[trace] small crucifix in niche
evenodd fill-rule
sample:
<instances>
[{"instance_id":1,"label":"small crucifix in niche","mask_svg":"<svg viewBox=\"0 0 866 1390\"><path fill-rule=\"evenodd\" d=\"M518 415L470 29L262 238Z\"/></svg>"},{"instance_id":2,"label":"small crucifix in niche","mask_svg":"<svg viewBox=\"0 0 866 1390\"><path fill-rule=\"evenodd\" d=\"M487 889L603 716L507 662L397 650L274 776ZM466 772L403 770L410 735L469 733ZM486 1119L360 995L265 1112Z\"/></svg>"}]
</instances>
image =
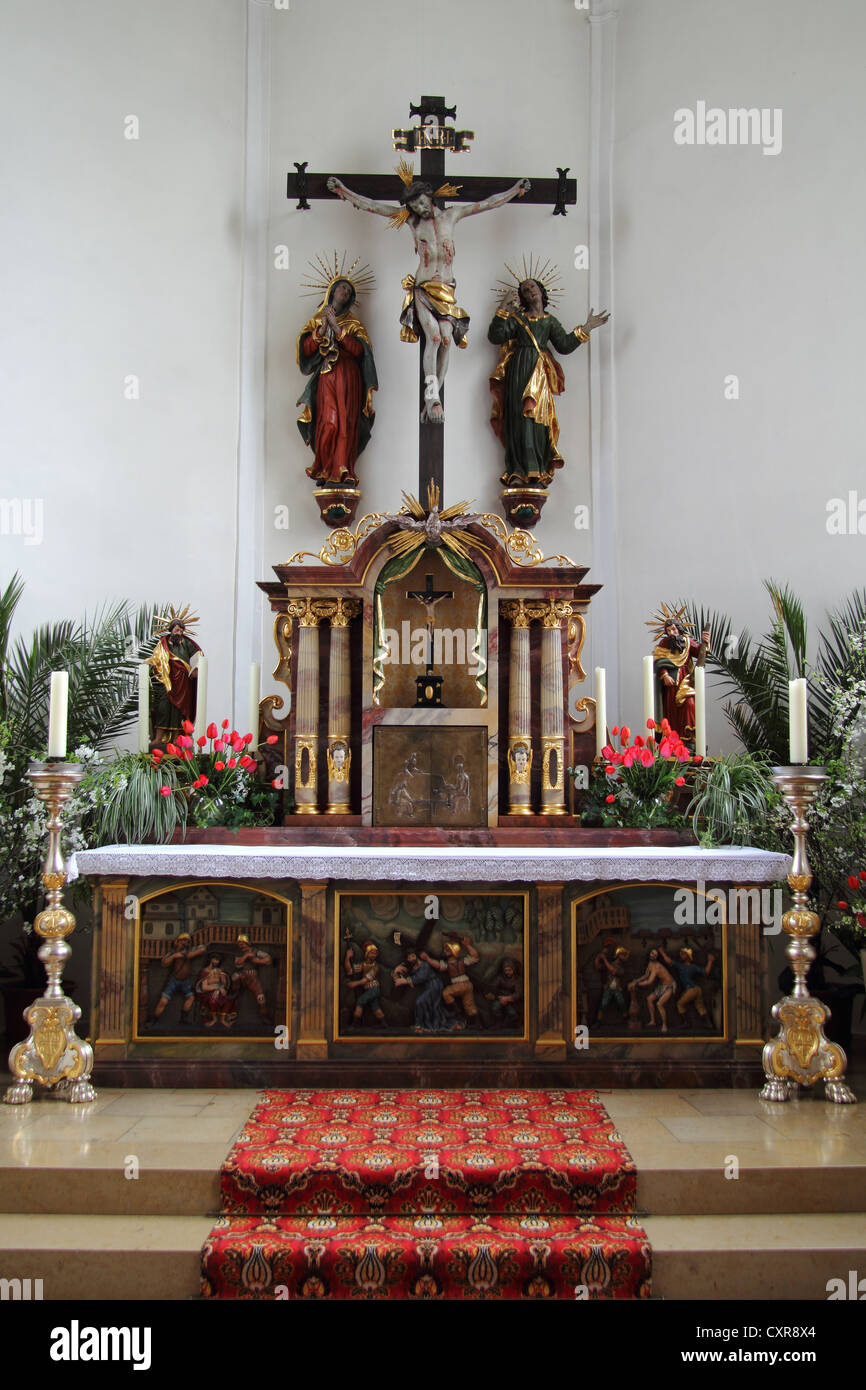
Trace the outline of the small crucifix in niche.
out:
<instances>
[{"instance_id":1,"label":"small crucifix in niche","mask_svg":"<svg viewBox=\"0 0 866 1390\"><path fill-rule=\"evenodd\" d=\"M435 605L444 599L453 598L453 591L436 591L433 587L433 575L429 573L425 577L425 589L418 591L407 591L406 597L420 602L425 607L427 638L427 651L426 674L416 677L416 706L441 706L443 677L433 672L434 635L435 627Z\"/></svg>"}]
</instances>

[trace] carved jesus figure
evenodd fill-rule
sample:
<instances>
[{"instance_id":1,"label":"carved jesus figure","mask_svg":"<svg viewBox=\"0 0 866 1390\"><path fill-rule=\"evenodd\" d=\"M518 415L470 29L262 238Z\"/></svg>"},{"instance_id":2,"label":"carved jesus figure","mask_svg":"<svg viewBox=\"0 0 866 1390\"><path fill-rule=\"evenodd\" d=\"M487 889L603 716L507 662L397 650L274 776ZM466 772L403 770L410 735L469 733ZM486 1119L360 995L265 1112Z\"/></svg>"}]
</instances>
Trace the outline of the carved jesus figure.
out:
<instances>
[{"instance_id":1,"label":"carved jesus figure","mask_svg":"<svg viewBox=\"0 0 866 1390\"><path fill-rule=\"evenodd\" d=\"M509 189L478 202L456 205L442 209L436 206L434 188L424 180L414 180L400 192L400 205L378 202L355 193L333 175L326 184L332 192L358 209L389 218L397 225L408 221L419 262L415 274L404 279L403 287L406 292L401 317L401 339L416 343L420 329L424 334L423 368L425 379L425 402L421 420L440 424L445 417L439 393L447 371L451 343L465 348L469 322L469 314L457 305L453 273L455 224L463 218L495 209L528 192L531 186L528 179L521 179Z\"/></svg>"}]
</instances>

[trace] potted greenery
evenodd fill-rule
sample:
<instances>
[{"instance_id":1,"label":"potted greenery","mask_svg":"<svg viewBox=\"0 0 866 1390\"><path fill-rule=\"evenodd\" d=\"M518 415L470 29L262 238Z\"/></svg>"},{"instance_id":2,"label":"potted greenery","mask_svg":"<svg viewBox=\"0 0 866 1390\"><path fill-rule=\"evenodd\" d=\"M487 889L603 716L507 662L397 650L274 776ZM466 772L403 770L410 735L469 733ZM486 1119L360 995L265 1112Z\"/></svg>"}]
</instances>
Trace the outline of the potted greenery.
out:
<instances>
[{"instance_id":1,"label":"potted greenery","mask_svg":"<svg viewBox=\"0 0 866 1390\"><path fill-rule=\"evenodd\" d=\"M772 807L778 804L780 796L771 779L769 765L764 756L741 752L704 760L695 772L691 799L685 812L701 845L738 844L742 845L755 843L756 828L766 825Z\"/></svg>"}]
</instances>

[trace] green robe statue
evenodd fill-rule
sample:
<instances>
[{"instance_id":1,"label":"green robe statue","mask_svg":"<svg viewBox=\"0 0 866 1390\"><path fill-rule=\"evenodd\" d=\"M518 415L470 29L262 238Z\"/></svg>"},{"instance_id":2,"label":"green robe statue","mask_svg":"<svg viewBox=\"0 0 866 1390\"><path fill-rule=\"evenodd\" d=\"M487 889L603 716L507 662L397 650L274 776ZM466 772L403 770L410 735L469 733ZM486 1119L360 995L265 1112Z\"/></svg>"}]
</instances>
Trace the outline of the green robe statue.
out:
<instances>
[{"instance_id":1,"label":"green robe statue","mask_svg":"<svg viewBox=\"0 0 866 1390\"><path fill-rule=\"evenodd\" d=\"M500 481L506 486L533 485L547 487L552 480L554 471L565 463L557 448L559 429L553 398L564 390L564 376L560 365L549 350L550 343L561 355L573 352L588 336L580 328L568 333L555 317L546 313L534 316L504 308L498 310L488 330L488 340L500 346L499 360L490 380L492 396L491 425L505 448L505 467Z\"/></svg>"}]
</instances>

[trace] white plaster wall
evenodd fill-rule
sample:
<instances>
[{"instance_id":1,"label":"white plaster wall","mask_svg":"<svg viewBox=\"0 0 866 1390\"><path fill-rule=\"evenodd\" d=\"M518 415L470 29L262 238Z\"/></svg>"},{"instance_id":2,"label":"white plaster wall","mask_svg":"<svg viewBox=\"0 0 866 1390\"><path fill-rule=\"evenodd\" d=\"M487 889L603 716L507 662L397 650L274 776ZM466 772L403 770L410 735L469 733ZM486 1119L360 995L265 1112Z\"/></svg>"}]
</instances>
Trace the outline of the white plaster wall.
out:
<instances>
[{"instance_id":1,"label":"white plaster wall","mask_svg":"<svg viewBox=\"0 0 866 1390\"><path fill-rule=\"evenodd\" d=\"M728 0L722 5L691 0L620 0L616 68L615 220L617 423L621 500L619 550L624 708L616 713L634 723L640 710L640 650L646 644L644 621L661 600L689 595L733 615L737 626L763 632L769 610L761 582L765 576L790 583L806 602L814 633L826 607L864 582L866 535L828 536L826 502L858 488L865 498L862 328L866 299L863 265L864 186L862 148L866 116L863 57L866 47L866 9L860 0ZM783 108L783 148L774 158L753 147L678 147L673 141L673 112L703 99L711 106ZM734 746L718 708L710 716L710 746ZM740 400L725 401L722 381L729 372L740 376ZM600 557L594 577L604 580L605 557Z\"/></svg>"},{"instance_id":2,"label":"white plaster wall","mask_svg":"<svg viewBox=\"0 0 866 1390\"><path fill-rule=\"evenodd\" d=\"M18 630L61 616L78 617L108 598L194 603L201 613L201 640L211 661L212 712L225 710L230 693L234 575L244 84L245 6L237 0L38 0L7 0L0 9L2 167L0 289L4 328L0 341L0 496L44 500L44 543L27 546L22 536L0 535L0 581L18 568L27 581ZM140 377L140 400L124 399L126 374ZM140 139L124 139L124 119L139 117Z\"/></svg>"},{"instance_id":3,"label":"white plaster wall","mask_svg":"<svg viewBox=\"0 0 866 1390\"><path fill-rule=\"evenodd\" d=\"M617 545L594 559L590 577L603 583L619 565L624 696L613 718L636 720L645 616L661 599L692 594L757 630L767 615L760 578L788 580L804 594L813 618L863 578L863 536L827 536L826 500L865 485L862 451L862 131L866 114L861 73L866 11L859 0L728 0L621 0L617 24L614 253L619 513ZM107 596L193 601L202 612L202 640L211 659L212 713L230 703L234 626L247 3L243 0L40 0L8 0L0 13L3 196L0 203L2 497L44 498L44 544L0 535L0 572L22 571L28 583L19 627L95 605ZM375 268L379 288L362 306L380 369L376 431L361 461L362 511L392 507L417 484L416 350L398 342L399 279L414 266L409 235L334 201L299 214L285 198L285 170L304 157L313 169L388 171L396 163L389 130L408 123L408 101L431 91L458 103L458 124L477 131L470 155L450 158L447 175L458 182L462 166L500 176L550 176L562 161L578 179L579 206L565 220L521 204L459 225L456 272L460 299L473 316L469 351L457 354L447 388L446 501L464 496L495 509L502 452L488 426L491 290L505 257L536 249L558 261L566 284L561 317L570 326L587 312L588 276L572 268L573 247L587 239L589 22L568 0L474 0L474 4L294 0L289 10L268 9L271 94L267 244L290 246L291 269L266 271L266 429L260 575L299 547L317 548L324 536L304 470L310 456L296 431L294 339L312 301L298 301L305 264L314 251L347 246ZM567 391L560 404L565 469L537 530L543 549L590 562L588 533L573 531L574 504L589 499L587 362L582 349L565 363ZM783 108L783 153L772 159L751 148L678 148L673 141L673 110L697 102ZM270 622L261 600L260 648L266 673L271 660ZM275 531L273 508L290 504L292 531ZM723 376L740 375L740 401L724 400ZM126 374L140 376L141 400L124 400ZM141 139L123 140L126 115L140 116ZM722 743L723 720L713 713L710 739Z\"/></svg>"}]
</instances>

